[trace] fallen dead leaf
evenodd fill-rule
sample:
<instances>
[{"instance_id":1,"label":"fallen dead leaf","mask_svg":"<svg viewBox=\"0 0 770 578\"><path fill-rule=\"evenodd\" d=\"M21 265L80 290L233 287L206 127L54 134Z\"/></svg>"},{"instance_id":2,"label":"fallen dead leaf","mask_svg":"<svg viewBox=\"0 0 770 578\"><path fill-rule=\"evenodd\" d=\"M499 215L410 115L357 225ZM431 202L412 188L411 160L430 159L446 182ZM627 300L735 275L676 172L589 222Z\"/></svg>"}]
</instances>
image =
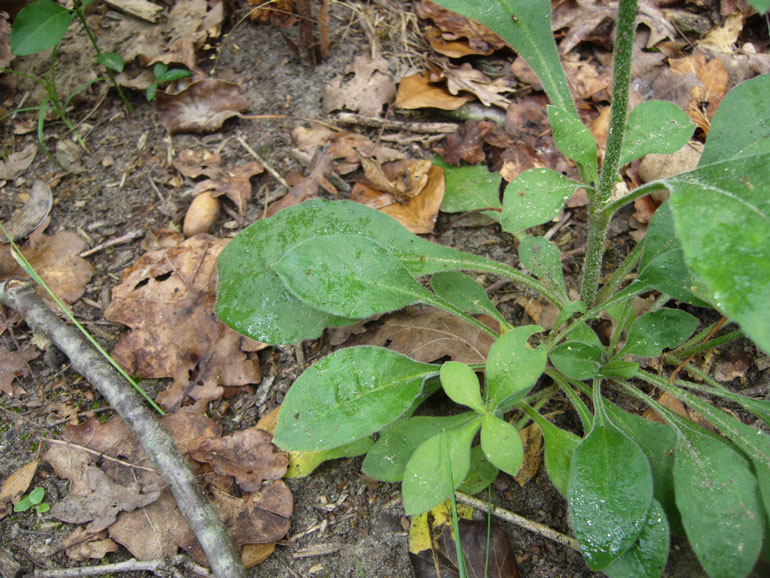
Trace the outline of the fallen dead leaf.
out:
<instances>
[{"instance_id":1,"label":"fallen dead leaf","mask_svg":"<svg viewBox=\"0 0 770 578\"><path fill-rule=\"evenodd\" d=\"M420 18L432 20L441 31L442 40L456 45L458 39L464 39L469 51L464 54L476 54L487 55L507 45L498 35L476 21L468 19L455 12L446 9L429 0L418 0L415 7Z\"/></svg>"},{"instance_id":2,"label":"fallen dead leaf","mask_svg":"<svg viewBox=\"0 0 770 578\"><path fill-rule=\"evenodd\" d=\"M318 196L321 187L328 190L328 186L334 189L325 176L332 170L332 163L333 159L330 153L331 143L327 142L316 148L310 163L310 173L305 177L301 177L283 197L269 206L266 212L267 216L271 216L284 209L301 203L305 201Z\"/></svg>"},{"instance_id":3,"label":"fallen dead leaf","mask_svg":"<svg viewBox=\"0 0 770 578\"><path fill-rule=\"evenodd\" d=\"M15 379L21 377L25 377L29 374L28 361L38 357L40 352L33 348L28 347L20 350L12 351L3 346L0 346L0 391L11 397L15 397L26 392L19 384L14 384Z\"/></svg>"},{"instance_id":4,"label":"fallen dead leaf","mask_svg":"<svg viewBox=\"0 0 770 578\"><path fill-rule=\"evenodd\" d=\"M403 203L421 193L428 182L428 173L432 166L429 160L409 160L405 159L382 164L377 162L373 157L360 153L361 162L366 176L373 188L381 192L392 195L398 202Z\"/></svg>"},{"instance_id":5,"label":"fallen dead leaf","mask_svg":"<svg viewBox=\"0 0 770 578\"><path fill-rule=\"evenodd\" d=\"M383 193L376 189L360 183L356 184L351 193L351 200L364 204L391 216L415 234L427 234L433 231L444 194L444 171L441 167L431 166L426 176L426 183L418 194L401 203L390 194Z\"/></svg>"},{"instance_id":6,"label":"fallen dead leaf","mask_svg":"<svg viewBox=\"0 0 770 578\"><path fill-rule=\"evenodd\" d=\"M510 103L510 99L502 95L514 92L513 80L504 76L493 80L479 70L472 67L470 63L465 62L458 66L451 63L449 59L444 56L433 61L441 70L431 71L431 81L436 81L445 77L447 84L447 88L452 95L457 95L462 91L471 93L486 106L497 106L506 110Z\"/></svg>"},{"instance_id":7,"label":"fallen dead leaf","mask_svg":"<svg viewBox=\"0 0 770 578\"><path fill-rule=\"evenodd\" d=\"M543 437L539 428L535 422L519 431L524 449L524 455L522 467L514 478L517 483L522 487L536 475L542 461L543 451Z\"/></svg>"},{"instance_id":8,"label":"fallen dead leaf","mask_svg":"<svg viewBox=\"0 0 770 578\"><path fill-rule=\"evenodd\" d=\"M487 158L484 149L485 145L490 145L503 150L515 144L513 139L506 134L503 128L493 121L487 120L478 121L468 120L462 126L458 133L448 134L439 146L435 147L434 151L440 155L446 162L455 166L460 166L462 162L469 164L476 164L484 162Z\"/></svg>"},{"instance_id":9,"label":"fallen dead leaf","mask_svg":"<svg viewBox=\"0 0 770 578\"><path fill-rule=\"evenodd\" d=\"M215 301L216 259L227 241L206 236L195 236L175 247L146 253L124 272L122 283L113 289L112 300L105 312L105 319L125 324L133 330L119 340L112 355L128 372L144 378L173 377L174 381L170 389L158 395L157 401L166 409L178 408L188 396L195 402L197 411L205 411L209 401L222 395L222 386L239 386L257 383L261 380L258 358L246 354L240 350L241 336L221 323L213 312Z\"/></svg>"},{"instance_id":10,"label":"fallen dead leaf","mask_svg":"<svg viewBox=\"0 0 770 578\"><path fill-rule=\"evenodd\" d=\"M70 559L78 561L85 561L89 559L102 559L106 554L119 551L119 547L113 540L106 538L106 532L102 531L94 534L90 533L82 527L77 527L73 532L62 541L62 547L65 548L65 552Z\"/></svg>"},{"instance_id":11,"label":"fallen dead leaf","mask_svg":"<svg viewBox=\"0 0 770 578\"><path fill-rule=\"evenodd\" d=\"M25 173L34 160L38 149L37 144L31 143L21 151L9 154L6 160L0 160L0 180L14 180ZM2 55L0 55L0 60L2 59ZM1 63L0 66L6 66Z\"/></svg>"},{"instance_id":12,"label":"fallen dead leaf","mask_svg":"<svg viewBox=\"0 0 770 578\"><path fill-rule=\"evenodd\" d=\"M393 106L406 109L433 108L444 110L456 110L474 98L470 95L456 95L450 94L447 88L432 82L429 72L403 77L399 83L397 94Z\"/></svg>"},{"instance_id":13,"label":"fallen dead leaf","mask_svg":"<svg viewBox=\"0 0 770 578\"><path fill-rule=\"evenodd\" d=\"M666 392L663 392L657 400L660 404L687 419L693 419L690 413L680 401ZM643 413L642 417L651 421L662 423L667 423L654 409L649 408Z\"/></svg>"},{"instance_id":14,"label":"fallen dead leaf","mask_svg":"<svg viewBox=\"0 0 770 578\"><path fill-rule=\"evenodd\" d=\"M157 110L160 123L172 134L187 132L202 134L217 131L227 119L238 116L250 106L248 99L243 96L240 86L234 83L208 78L191 83L187 88L175 94L157 93Z\"/></svg>"},{"instance_id":15,"label":"fallen dead leaf","mask_svg":"<svg viewBox=\"0 0 770 578\"><path fill-rule=\"evenodd\" d=\"M700 47L720 52L729 53L733 53L739 36L743 29L744 21L744 16L740 12L727 15L722 25L714 28L701 40L696 44Z\"/></svg>"},{"instance_id":16,"label":"fallen dead leaf","mask_svg":"<svg viewBox=\"0 0 770 578\"><path fill-rule=\"evenodd\" d=\"M721 354L714 373L714 377L721 382L728 382L738 378L745 380L746 374L754 363L754 358L748 351L732 350L728 350Z\"/></svg>"},{"instance_id":17,"label":"fallen dead leaf","mask_svg":"<svg viewBox=\"0 0 770 578\"><path fill-rule=\"evenodd\" d=\"M8 476L0 488L0 518L4 517L6 513L5 504L9 501L14 504L19 501L30 485L37 471L39 461L36 459L19 468Z\"/></svg>"},{"instance_id":18,"label":"fallen dead leaf","mask_svg":"<svg viewBox=\"0 0 770 578\"><path fill-rule=\"evenodd\" d=\"M25 204L11 220L4 223L3 226L11 235L15 242L27 236L40 226L49 215L52 205L52 195L49 187L44 181L36 180L33 185ZM0 243L9 243L8 239L4 235L0 237Z\"/></svg>"},{"instance_id":19,"label":"fallen dead leaf","mask_svg":"<svg viewBox=\"0 0 770 578\"><path fill-rule=\"evenodd\" d=\"M421 362L429 363L445 357L468 364L484 362L494 340L490 335L441 310L422 306L411 306L401 311L385 316L375 329L365 334L354 336L344 344L348 346L365 345L387 346L391 350L401 353Z\"/></svg>"},{"instance_id":20,"label":"fallen dead leaf","mask_svg":"<svg viewBox=\"0 0 770 578\"><path fill-rule=\"evenodd\" d=\"M270 22L276 24L283 24L289 19L294 18L295 6L294 0L249 0L248 4L256 7L248 14L251 19L261 22Z\"/></svg>"},{"instance_id":21,"label":"fallen dead leaf","mask_svg":"<svg viewBox=\"0 0 770 578\"><path fill-rule=\"evenodd\" d=\"M381 116L384 106L392 102L396 94L395 85L389 71L390 64L383 56L373 59L365 55L357 55L354 60L353 64L347 68L343 74L336 77L324 88L323 104L324 110L328 113L335 110L347 110L359 113L364 116L373 117Z\"/></svg>"},{"instance_id":22,"label":"fallen dead leaf","mask_svg":"<svg viewBox=\"0 0 770 578\"><path fill-rule=\"evenodd\" d=\"M11 27L9 22L4 18L0 18L0 67L8 67L14 56L11 51L10 44L10 33Z\"/></svg>"},{"instance_id":23,"label":"fallen dead leaf","mask_svg":"<svg viewBox=\"0 0 770 578\"><path fill-rule=\"evenodd\" d=\"M288 456L283 452L278 452L272 444L272 435L256 427L235 432L225 437L206 440L197 448L191 452L192 457L199 461L209 463L214 471L221 475L232 475L237 483L244 491L251 492L259 490L264 480L277 480L283 477L288 466Z\"/></svg>"}]
</instances>

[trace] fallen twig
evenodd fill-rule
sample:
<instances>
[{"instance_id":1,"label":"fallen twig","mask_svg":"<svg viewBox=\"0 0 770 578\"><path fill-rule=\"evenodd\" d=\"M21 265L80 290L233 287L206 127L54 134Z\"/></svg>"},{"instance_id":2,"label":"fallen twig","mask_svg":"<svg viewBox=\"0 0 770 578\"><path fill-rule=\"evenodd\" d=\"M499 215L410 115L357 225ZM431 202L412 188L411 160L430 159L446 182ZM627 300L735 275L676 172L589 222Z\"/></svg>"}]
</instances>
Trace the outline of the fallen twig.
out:
<instances>
[{"instance_id":1,"label":"fallen twig","mask_svg":"<svg viewBox=\"0 0 770 578\"><path fill-rule=\"evenodd\" d=\"M0 283L0 303L15 310L34 331L44 334L70 359L73 368L86 378L105 398L136 435L156 470L169 484L181 513L190 525L206 555L215 576L219 578L245 578L245 571L223 525L202 493L187 463L177 450L172 438L151 413L135 390L128 386L121 376L100 354L96 352L81 333L64 322L46 306L37 294L32 284L13 279Z\"/></svg>"},{"instance_id":2,"label":"fallen twig","mask_svg":"<svg viewBox=\"0 0 770 578\"><path fill-rule=\"evenodd\" d=\"M273 168L259 155L255 152L243 138L242 136L238 135L237 140L248 153L256 160L265 167L266 170L283 186L287 189L291 189L290 185L286 181L277 171Z\"/></svg>"},{"instance_id":3,"label":"fallen twig","mask_svg":"<svg viewBox=\"0 0 770 578\"><path fill-rule=\"evenodd\" d=\"M455 492L456 501L466 504L523 528L552 540L568 547L576 551L581 552L580 547L576 539L558 532L543 524L529 520L508 510L492 505L491 510L485 501L481 500L460 492Z\"/></svg>"},{"instance_id":4,"label":"fallen twig","mask_svg":"<svg viewBox=\"0 0 770 578\"><path fill-rule=\"evenodd\" d=\"M123 572L150 572L158 576L174 576L183 577L192 574L206 578L213 576L206 569L190 560L186 556L178 555L170 559L164 559L144 561L133 559L122 562L97 566L57 569L37 569L33 575L37 578L77 578L93 576L100 576L112 573ZM179 571L184 569L185 573Z\"/></svg>"},{"instance_id":5,"label":"fallen twig","mask_svg":"<svg viewBox=\"0 0 770 578\"><path fill-rule=\"evenodd\" d=\"M106 248L129 242L144 235L143 230L133 230L119 237L111 239L82 252L79 256L84 258Z\"/></svg>"},{"instance_id":6,"label":"fallen twig","mask_svg":"<svg viewBox=\"0 0 770 578\"><path fill-rule=\"evenodd\" d=\"M365 117L351 113L341 112L333 119L340 124L365 126L375 128L384 128L388 130L397 130L405 132L433 134L437 133L444 134L448 134L457 132L459 126L455 123L437 122L418 122L384 119L373 117Z\"/></svg>"}]
</instances>

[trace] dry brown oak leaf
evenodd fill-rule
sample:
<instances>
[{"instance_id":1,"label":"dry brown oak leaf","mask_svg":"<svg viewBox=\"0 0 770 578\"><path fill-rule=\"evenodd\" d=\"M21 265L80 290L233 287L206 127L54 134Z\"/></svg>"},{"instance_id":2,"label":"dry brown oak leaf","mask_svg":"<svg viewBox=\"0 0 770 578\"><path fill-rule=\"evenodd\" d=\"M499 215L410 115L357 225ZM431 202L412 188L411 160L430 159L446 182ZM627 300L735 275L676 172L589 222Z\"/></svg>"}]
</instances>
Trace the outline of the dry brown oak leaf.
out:
<instances>
[{"instance_id":1,"label":"dry brown oak leaf","mask_svg":"<svg viewBox=\"0 0 770 578\"><path fill-rule=\"evenodd\" d=\"M187 132L198 134L210 133L220 129L227 119L238 116L250 106L248 99L243 95L241 87L237 84L216 79L208 78L195 82L176 94L157 93L157 111L160 123L171 134Z\"/></svg>"},{"instance_id":2,"label":"dry brown oak leaf","mask_svg":"<svg viewBox=\"0 0 770 578\"><path fill-rule=\"evenodd\" d=\"M216 259L228 241L201 234L186 240L176 247L148 252L124 272L122 283L113 289L111 305L105 310L105 319L127 325L133 330L120 340L113 351L114 358L129 372L143 378L173 377L174 382L168 390L158 395L157 400L166 410L178 409L187 395L196 403L196 410L204 412L209 401L222 396L222 386L240 386L258 383L261 379L258 357L248 356L241 348L245 338L225 326L214 314L216 275Z\"/></svg>"}]
</instances>

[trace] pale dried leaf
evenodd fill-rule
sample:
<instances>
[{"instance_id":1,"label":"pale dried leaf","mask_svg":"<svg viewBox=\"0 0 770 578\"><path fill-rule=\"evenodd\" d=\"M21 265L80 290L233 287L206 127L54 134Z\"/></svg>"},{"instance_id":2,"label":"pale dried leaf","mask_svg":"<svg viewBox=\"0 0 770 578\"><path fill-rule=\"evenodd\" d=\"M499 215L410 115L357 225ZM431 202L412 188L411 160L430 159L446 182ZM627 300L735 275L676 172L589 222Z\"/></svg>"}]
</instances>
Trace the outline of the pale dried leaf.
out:
<instances>
[{"instance_id":1,"label":"pale dried leaf","mask_svg":"<svg viewBox=\"0 0 770 578\"><path fill-rule=\"evenodd\" d=\"M37 358L40 352L33 348L27 347L20 350L11 351L4 346L0 346L0 391L11 397L25 393L24 389L18 384L14 384L14 380L19 377L25 377L29 374L27 361Z\"/></svg>"},{"instance_id":2,"label":"pale dried leaf","mask_svg":"<svg viewBox=\"0 0 770 578\"><path fill-rule=\"evenodd\" d=\"M33 460L22 466L8 476L0 488L0 512L5 512L5 503L9 501L15 504L28 489L37 471L38 464L38 460Z\"/></svg>"},{"instance_id":3,"label":"pale dried leaf","mask_svg":"<svg viewBox=\"0 0 770 578\"><path fill-rule=\"evenodd\" d=\"M40 226L49 215L52 205L52 197L51 190L45 182L37 179L33 184L29 197L17 215L14 216L11 221L8 221L2 225L11 235L15 242L27 236ZM0 240L4 244L9 242L7 238L3 235Z\"/></svg>"},{"instance_id":4,"label":"pale dried leaf","mask_svg":"<svg viewBox=\"0 0 770 578\"><path fill-rule=\"evenodd\" d=\"M474 98L470 95L453 95L443 86L431 82L430 74L424 73L416 74L402 78L398 86L398 90L394 106L406 109L433 108L444 110L456 110Z\"/></svg>"},{"instance_id":5,"label":"pale dried leaf","mask_svg":"<svg viewBox=\"0 0 770 578\"><path fill-rule=\"evenodd\" d=\"M396 92L394 83L389 71L390 64L385 58L381 57L374 59L364 55L355 56L353 64L346 69L344 74L336 77L324 88L323 104L325 112L330 112L334 110L349 110L370 117L379 117L382 113L383 107L393 101Z\"/></svg>"},{"instance_id":6,"label":"pale dried leaf","mask_svg":"<svg viewBox=\"0 0 770 578\"><path fill-rule=\"evenodd\" d=\"M160 122L171 134L186 132L201 134L213 132L219 129L227 119L238 116L249 107L250 103L243 95L239 85L221 80L208 78L193 83L185 89L175 94L157 93L157 110Z\"/></svg>"},{"instance_id":7,"label":"pale dried leaf","mask_svg":"<svg viewBox=\"0 0 770 578\"><path fill-rule=\"evenodd\" d=\"M25 173L34 160L37 152L37 145L33 143L26 146L23 150L9 154L6 160L0 160L0 180L14 180ZM0 54L0 59L3 57ZM1 64L0 66L6 66Z\"/></svg>"}]
</instances>

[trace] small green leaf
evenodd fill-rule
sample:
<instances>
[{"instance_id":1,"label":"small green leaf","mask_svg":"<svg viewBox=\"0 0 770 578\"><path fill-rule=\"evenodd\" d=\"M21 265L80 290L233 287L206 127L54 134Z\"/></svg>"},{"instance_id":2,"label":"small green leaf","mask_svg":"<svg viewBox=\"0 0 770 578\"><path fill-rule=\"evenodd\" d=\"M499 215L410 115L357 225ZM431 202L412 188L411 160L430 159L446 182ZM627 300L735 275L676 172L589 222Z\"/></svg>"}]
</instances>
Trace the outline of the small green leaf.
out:
<instances>
[{"instance_id":1,"label":"small green leaf","mask_svg":"<svg viewBox=\"0 0 770 578\"><path fill-rule=\"evenodd\" d=\"M512 425L490 413L483 415L481 431L481 447L487 459L497 468L513 476L517 474L523 462L523 446L519 431Z\"/></svg>"},{"instance_id":2,"label":"small green leaf","mask_svg":"<svg viewBox=\"0 0 770 578\"><path fill-rule=\"evenodd\" d=\"M274 443L283 449L297 451L314 451L339 447L376 432L397 419L410 408L412 401L420 394L424 380L439 372L438 366L416 362L407 357L389 350L364 346L339 350L311 366L297 379L285 397L275 430Z\"/></svg>"},{"instance_id":3,"label":"small green leaf","mask_svg":"<svg viewBox=\"0 0 770 578\"><path fill-rule=\"evenodd\" d=\"M521 240L518 251L520 259L527 269L550 288L566 298L567 294L561 263L561 254L557 247L542 237L524 236Z\"/></svg>"},{"instance_id":4,"label":"small green leaf","mask_svg":"<svg viewBox=\"0 0 770 578\"><path fill-rule=\"evenodd\" d=\"M41 503L35 507L37 514L42 514L47 512L50 511L51 507L48 503Z\"/></svg>"},{"instance_id":5,"label":"small green leaf","mask_svg":"<svg viewBox=\"0 0 770 578\"><path fill-rule=\"evenodd\" d=\"M459 488L459 491L472 495L479 493L493 483L499 474L499 470L487 460L481 446L477 445L472 448L471 453L471 461L469 473Z\"/></svg>"},{"instance_id":6,"label":"small green leaf","mask_svg":"<svg viewBox=\"0 0 770 578\"><path fill-rule=\"evenodd\" d=\"M507 185L504 197L501 223L504 230L511 233L521 232L528 228L548 222L557 216L562 209L565 201L571 197L575 190L580 184L567 178L555 171L543 168L534 168L522 173Z\"/></svg>"},{"instance_id":7,"label":"small green leaf","mask_svg":"<svg viewBox=\"0 0 770 578\"><path fill-rule=\"evenodd\" d=\"M32 490L29 495L29 500L32 505L37 505L41 503L44 497L45 493L45 489L39 486Z\"/></svg>"},{"instance_id":8,"label":"small green leaf","mask_svg":"<svg viewBox=\"0 0 770 578\"><path fill-rule=\"evenodd\" d=\"M732 446L715 436L699 430L682 420L678 420L680 435L673 472L677 504L688 539L700 563L710 576L722 578L744 577L751 571L761 551L765 524L758 489L757 480L748 463Z\"/></svg>"},{"instance_id":9,"label":"small green leaf","mask_svg":"<svg viewBox=\"0 0 770 578\"><path fill-rule=\"evenodd\" d=\"M32 506L29 496L25 496L17 502L14 506L13 511L18 513L23 512L29 510Z\"/></svg>"},{"instance_id":10,"label":"small green leaf","mask_svg":"<svg viewBox=\"0 0 770 578\"><path fill-rule=\"evenodd\" d=\"M156 97L158 86L156 82L154 82L147 88L146 93L146 99L149 103L150 102L154 101Z\"/></svg>"},{"instance_id":11,"label":"small green leaf","mask_svg":"<svg viewBox=\"0 0 770 578\"><path fill-rule=\"evenodd\" d=\"M710 307L706 286L692 274L685 263L681 244L675 233L673 216L670 203L667 201L657 209L649 224L639 265L636 284L656 289L680 301L703 307Z\"/></svg>"},{"instance_id":12,"label":"small green leaf","mask_svg":"<svg viewBox=\"0 0 770 578\"><path fill-rule=\"evenodd\" d=\"M618 356L627 355L635 355L643 357L658 357L665 348L673 348L679 345L692 335L698 324L697 318L681 310L669 309L664 308L654 312L644 314L637 318L631 326L626 343Z\"/></svg>"},{"instance_id":13,"label":"small green leaf","mask_svg":"<svg viewBox=\"0 0 770 578\"><path fill-rule=\"evenodd\" d=\"M98 62L108 69L119 73L123 71L125 63L122 57L116 53L108 52L102 52L98 57Z\"/></svg>"},{"instance_id":14,"label":"small green leaf","mask_svg":"<svg viewBox=\"0 0 770 578\"><path fill-rule=\"evenodd\" d=\"M158 82L167 83L183 78L191 76L192 72L186 69L180 68L176 68L165 71L158 79Z\"/></svg>"},{"instance_id":15,"label":"small green leaf","mask_svg":"<svg viewBox=\"0 0 770 578\"><path fill-rule=\"evenodd\" d=\"M621 166L651 153L664 154L676 152L688 142L694 131L695 126L684 111L672 102L652 100L640 103L628 114L619 164Z\"/></svg>"},{"instance_id":16,"label":"small green leaf","mask_svg":"<svg viewBox=\"0 0 770 578\"><path fill-rule=\"evenodd\" d=\"M367 453L374 443L372 437L363 437L348 444L338 447L326 450L304 452L300 451L296 452L289 452L289 465L284 478L302 478L306 477L325 461L342 458L352 457L356 457Z\"/></svg>"},{"instance_id":17,"label":"small green leaf","mask_svg":"<svg viewBox=\"0 0 770 578\"><path fill-rule=\"evenodd\" d=\"M549 104L547 111L553 134L554 141L560 152L570 159L574 161L590 175L590 180L594 182L598 181L597 172L597 151L596 142L591 132L574 113Z\"/></svg>"},{"instance_id":18,"label":"small green leaf","mask_svg":"<svg viewBox=\"0 0 770 578\"><path fill-rule=\"evenodd\" d=\"M11 53L22 56L53 48L60 42L67 30L75 14L51 0L37 0L22 8L17 15L10 36Z\"/></svg>"},{"instance_id":19,"label":"small green leaf","mask_svg":"<svg viewBox=\"0 0 770 578\"><path fill-rule=\"evenodd\" d=\"M153 74L157 82L158 81L162 81L163 78L168 69L167 64L160 62L156 62L153 68Z\"/></svg>"},{"instance_id":20,"label":"small green leaf","mask_svg":"<svg viewBox=\"0 0 770 578\"><path fill-rule=\"evenodd\" d=\"M469 366L463 363L452 361L448 361L442 365L440 372L440 377L443 389L450 399L456 403L463 405L480 412L484 412L484 405L481 396L479 382L474 370Z\"/></svg>"},{"instance_id":21,"label":"small green leaf","mask_svg":"<svg viewBox=\"0 0 770 578\"><path fill-rule=\"evenodd\" d=\"M290 291L301 300L312 307L330 314L352 318L364 318L375 314L389 312L430 298L430 293L414 279L401 262L384 247L373 240L351 235L327 235L299 243L286 252L272 267Z\"/></svg>"},{"instance_id":22,"label":"small green leaf","mask_svg":"<svg viewBox=\"0 0 770 578\"><path fill-rule=\"evenodd\" d=\"M461 427L445 431L430 438L421 444L412 455L405 469L402 486L403 501L406 514L411 515L422 513L445 501L463 481L469 472L470 465L471 443L480 426L482 416L478 416L473 421Z\"/></svg>"},{"instance_id":23,"label":"small green leaf","mask_svg":"<svg viewBox=\"0 0 770 578\"><path fill-rule=\"evenodd\" d=\"M406 465L413 452L427 439L443 431L463 426L476 418L477 414L469 412L447 417L435 417L421 416L402 419L388 426L380 433L379 438L375 444L369 451L363 463L363 470L372 478L386 482L401 482Z\"/></svg>"},{"instance_id":24,"label":"small green leaf","mask_svg":"<svg viewBox=\"0 0 770 578\"><path fill-rule=\"evenodd\" d=\"M484 4L481 10L477 0L438 0L437 4L475 20L494 31L513 47L517 54L523 57L536 73L552 103L568 111L575 110L551 29L551 3L547 0L515 0L497 1Z\"/></svg>"},{"instance_id":25,"label":"small green leaf","mask_svg":"<svg viewBox=\"0 0 770 578\"><path fill-rule=\"evenodd\" d=\"M471 313L485 313L504 323L505 320L488 297L486 292L482 286L469 276L459 272L442 272L432 275L431 286L435 293L464 312Z\"/></svg>"},{"instance_id":26,"label":"small green leaf","mask_svg":"<svg viewBox=\"0 0 770 578\"><path fill-rule=\"evenodd\" d=\"M490 172L484 165L472 165L455 167L448 164L439 157L435 157L430 160L435 165L444 169L445 183L445 190L440 209L444 212L451 213L467 212L490 207L501 207L500 196L500 185L502 178L499 173ZM501 213L494 211L487 211L483 214L499 222Z\"/></svg>"},{"instance_id":27,"label":"small green leaf","mask_svg":"<svg viewBox=\"0 0 770 578\"><path fill-rule=\"evenodd\" d=\"M568 494L568 485L572 459L574 451L581 442L581 438L573 433L556 427L543 417L532 410L526 412L538 425L543 434L545 446L544 461L550 480L562 496L566 498Z\"/></svg>"},{"instance_id":28,"label":"small green leaf","mask_svg":"<svg viewBox=\"0 0 770 578\"><path fill-rule=\"evenodd\" d=\"M579 301L570 302L560 311L558 316L554 325L553 331L557 330L575 314L581 314L586 312L587 308L584 302L579 300Z\"/></svg>"},{"instance_id":29,"label":"small green leaf","mask_svg":"<svg viewBox=\"0 0 770 578\"><path fill-rule=\"evenodd\" d=\"M516 328L504 334L491 346L486 367L487 393L487 407L492 410L503 404L508 405L514 404L523 398L535 384L544 371L547 360L547 354L544 344L533 349L527 343L528 338L535 333L543 331L542 327L531 325Z\"/></svg>"},{"instance_id":30,"label":"small green leaf","mask_svg":"<svg viewBox=\"0 0 770 578\"><path fill-rule=\"evenodd\" d=\"M596 409L594 426L589 434L576 449L573 456L568 489L568 499L574 532L588 565L594 570L602 569L631 548L638 538L645 524L652 499L653 482L649 464L642 450L611 423L605 414L600 397L594 394Z\"/></svg>"},{"instance_id":31,"label":"small green leaf","mask_svg":"<svg viewBox=\"0 0 770 578\"><path fill-rule=\"evenodd\" d=\"M759 13L764 15L770 8L770 0L749 0L750 5Z\"/></svg>"},{"instance_id":32,"label":"small green leaf","mask_svg":"<svg viewBox=\"0 0 770 578\"><path fill-rule=\"evenodd\" d=\"M602 367L597 375L600 377L611 378L617 378L623 380L627 380L633 378L639 370L639 363L619 360L614 360L602 366Z\"/></svg>"},{"instance_id":33,"label":"small green leaf","mask_svg":"<svg viewBox=\"0 0 770 578\"><path fill-rule=\"evenodd\" d=\"M597 345L573 340L562 343L553 348L549 355L549 359L554 366L565 375L571 378L581 380L589 379L597 374L602 366L603 347Z\"/></svg>"},{"instance_id":34,"label":"small green leaf","mask_svg":"<svg viewBox=\"0 0 770 578\"><path fill-rule=\"evenodd\" d=\"M604 568L603 572L611 578L659 578L664 570L668 556L670 543L670 530L663 507L653 498L649 511L647 520L637 541L627 552Z\"/></svg>"}]
</instances>

